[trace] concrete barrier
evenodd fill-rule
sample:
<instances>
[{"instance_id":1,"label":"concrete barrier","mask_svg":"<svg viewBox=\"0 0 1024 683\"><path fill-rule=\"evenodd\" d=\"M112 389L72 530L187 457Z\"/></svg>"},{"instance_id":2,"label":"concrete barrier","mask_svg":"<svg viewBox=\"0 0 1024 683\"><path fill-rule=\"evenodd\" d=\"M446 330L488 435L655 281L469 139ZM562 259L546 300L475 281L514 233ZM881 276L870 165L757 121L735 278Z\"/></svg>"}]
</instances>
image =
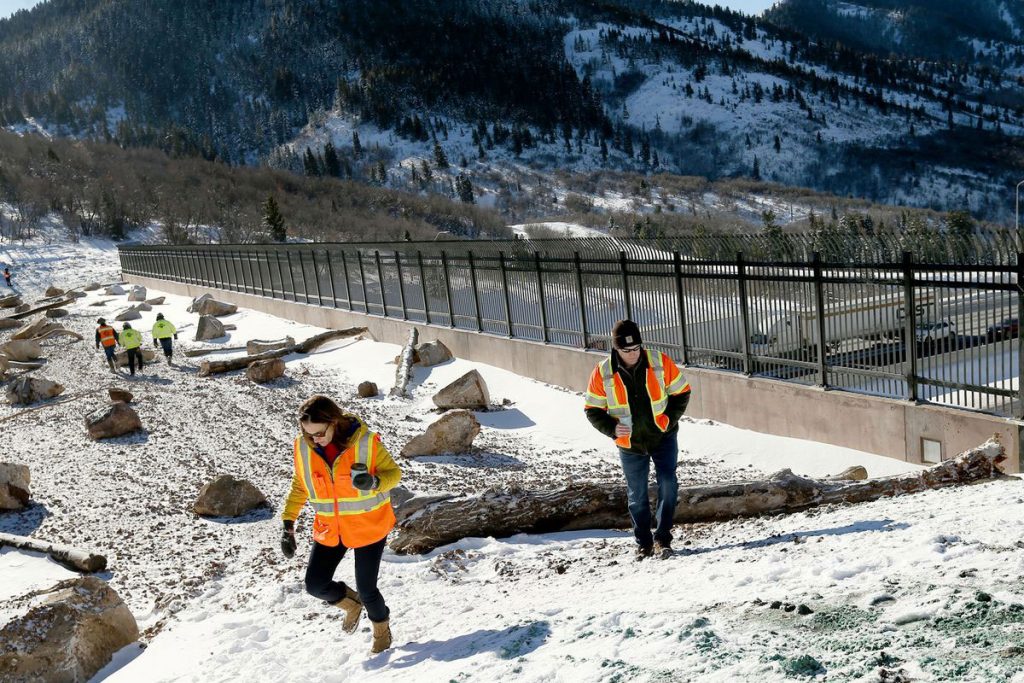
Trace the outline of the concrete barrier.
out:
<instances>
[{"instance_id":1,"label":"concrete barrier","mask_svg":"<svg viewBox=\"0 0 1024 683\"><path fill-rule=\"evenodd\" d=\"M1015 473L1022 471L1022 421L958 409L818 388L727 372L688 367L683 370L694 391L686 415L715 420L743 429L843 446L914 463L924 463L926 455L949 459L997 434L1009 457L1005 470ZM220 300L314 326L332 329L365 325L376 340L402 345L407 341L410 325L419 328L421 341L441 340L459 358L496 366L520 375L583 393L594 365L603 357L601 353L457 329L275 299L243 293L132 275L127 280L153 289L193 297L209 292Z\"/></svg>"}]
</instances>

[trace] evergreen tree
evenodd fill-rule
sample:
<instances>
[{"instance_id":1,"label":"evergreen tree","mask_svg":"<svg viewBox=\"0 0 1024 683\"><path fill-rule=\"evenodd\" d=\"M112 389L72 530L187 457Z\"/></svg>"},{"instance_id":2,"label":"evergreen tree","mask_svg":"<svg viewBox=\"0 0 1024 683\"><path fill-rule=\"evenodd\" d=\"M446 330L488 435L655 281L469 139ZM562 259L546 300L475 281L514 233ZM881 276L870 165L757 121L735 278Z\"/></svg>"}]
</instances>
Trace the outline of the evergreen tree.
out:
<instances>
[{"instance_id":1,"label":"evergreen tree","mask_svg":"<svg viewBox=\"0 0 1024 683\"><path fill-rule=\"evenodd\" d=\"M758 158L755 154L754 158L752 172L751 177L755 180L760 180L761 178L760 163Z\"/></svg>"},{"instance_id":2,"label":"evergreen tree","mask_svg":"<svg viewBox=\"0 0 1024 683\"><path fill-rule=\"evenodd\" d=\"M440 170L448 169L450 165L448 160L444 151L438 142L435 142L433 152L435 166Z\"/></svg>"},{"instance_id":3,"label":"evergreen tree","mask_svg":"<svg viewBox=\"0 0 1024 683\"><path fill-rule=\"evenodd\" d=\"M362 147L360 141L359 135L357 131L353 131L352 136L353 158L359 161L362 157Z\"/></svg>"},{"instance_id":4,"label":"evergreen tree","mask_svg":"<svg viewBox=\"0 0 1024 683\"><path fill-rule=\"evenodd\" d=\"M270 194L264 204L263 209L263 224L271 239L277 242L285 242L287 234L284 218L274 197Z\"/></svg>"},{"instance_id":5,"label":"evergreen tree","mask_svg":"<svg viewBox=\"0 0 1024 683\"><path fill-rule=\"evenodd\" d=\"M468 177L464 174L459 174L455 180L456 190L460 200L465 203L471 204L475 203L475 200L472 185Z\"/></svg>"},{"instance_id":6,"label":"evergreen tree","mask_svg":"<svg viewBox=\"0 0 1024 683\"><path fill-rule=\"evenodd\" d=\"M318 176L322 174L316 157L308 146L303 158L304 172L306 176Z\"/></svg>"},{"instance_id":7,"label":"evergreen tree","mask_svg":"<svg viewBox=\"0 0 1024 683\"><path fill-rule=\"evenodd\" d=\"M332 142L328 141L325 146L323 154L324 166L324 171L326 175L333 177L340 177L341 173L341 164L335 148Z\"/></svg>"}]
</instances>

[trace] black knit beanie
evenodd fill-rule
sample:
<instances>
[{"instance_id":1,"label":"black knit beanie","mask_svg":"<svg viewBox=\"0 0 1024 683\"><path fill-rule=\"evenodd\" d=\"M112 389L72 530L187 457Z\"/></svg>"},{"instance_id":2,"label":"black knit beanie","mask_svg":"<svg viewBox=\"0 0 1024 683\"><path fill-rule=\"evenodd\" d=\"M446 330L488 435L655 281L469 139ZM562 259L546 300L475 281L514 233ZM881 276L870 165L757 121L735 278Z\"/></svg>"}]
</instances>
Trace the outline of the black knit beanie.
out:
<instances>
[{"instance_id":1,"label":"black knit beanie","mask_svg":"<svg viewBox=\"0 0 1024 683\"><path fill-rule=\"evenodd\" d=\"M638 326L632 320L621 320L616 322L612 329L612 339L614 347L618 349L637 345L642 343L640 332Z\"/></svg>"}]
</instances>

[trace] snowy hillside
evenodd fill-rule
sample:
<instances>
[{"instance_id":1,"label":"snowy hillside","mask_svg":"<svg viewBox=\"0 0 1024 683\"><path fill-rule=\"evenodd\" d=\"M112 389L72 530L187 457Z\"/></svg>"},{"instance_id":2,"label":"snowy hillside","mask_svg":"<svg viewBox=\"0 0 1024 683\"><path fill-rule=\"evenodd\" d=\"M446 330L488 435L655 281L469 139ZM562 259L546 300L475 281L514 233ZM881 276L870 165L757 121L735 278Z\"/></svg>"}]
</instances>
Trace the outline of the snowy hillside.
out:
<instances>
[{"instance_id":1,"label":"snowy hillside","mask_svg":"<svg viewBox=\"0 0 1024 683\"><path fill-rule=\"evenodd\" d=\"M341 341L305 357L288 357L286 377L266 386L254 385L238 374L199 379L196 360L180 358L177 368L158 363L136 379L111 375L88 342L49 341L43 375L66 384L68 396L115 385L131 390L145 429L142 433L98 443L87 440L81 418L106 400L100 393L26 414L0 406L0 433L7 459L31 466L34 505L22 513L0 514L0 529L102 551L110 561L104 576L129 605L144 633L141 644L129 646L93 681L346 681L371 672L374 680L661 681L781 680L824 673L824 680L878 680L901 673L905 680L1023 680L1024 590L1017 579L1023 567L1017 541L1024 529L1023 491L1018 479L780 517L676 528L678 555L666 561L633 562L629 532L590 531L495 539L468 539L419 557L385 553L380 587L391 605L395 647L382 655L368 656L368 625L351 637L341 635L341 611L321 605L302 590L303 554L309 547L309 513L300 519L300 556L286 561L278 549L280 505L290 480L295 408L311 393L324 392L365 418L394 452L435 418L430 399L436 390L472 367L482 372L496 408L476 415L484 427L472 454L402 460L403 483L416 492L470 492L514 485L543 488L575 479L619 481L621 471L608 441L589 426L582 413L582 395L520 378L496 368L460 360L414 373L412 399L355 399L355 385L368 378L387 392L399 347L367 340ZM741 480L786 467L811 475L834 473L858 462L877 476L915 469L913 465L845 449L753 433L704 420L685 419L680 431L682 484ZM15 259L18 286L30 300L44 287L108 279L118 266L110 243L76 247L36 243L12 249L0 244L0 260ZM275 506L235 520L200 519L188 510L201 484L223 472L254 481ZM0 624L33 604L25 595L69 574L41 555L0 549ZM239 327L219 344L232 347L250 338L306 337L320 330L244 310L224 320ZM92 293L73 308L66 324L91 339L95 316L119 311L125 299ZM160 310L183 330L179 349L204 345L189 341L195 321L184 297L170 296ZM350 580L353 564L346 558L338 575ZM156 310L136 327L148 329Z\"/></svg>"}]
</instances>

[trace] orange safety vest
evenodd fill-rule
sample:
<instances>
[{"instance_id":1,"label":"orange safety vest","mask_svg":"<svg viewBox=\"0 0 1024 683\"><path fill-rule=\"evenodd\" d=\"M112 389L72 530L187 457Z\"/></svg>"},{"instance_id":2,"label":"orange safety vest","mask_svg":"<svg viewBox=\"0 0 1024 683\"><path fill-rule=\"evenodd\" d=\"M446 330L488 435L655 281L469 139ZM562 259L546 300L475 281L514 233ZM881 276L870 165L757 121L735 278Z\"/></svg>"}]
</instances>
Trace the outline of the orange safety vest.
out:
<instances>
[{"instance_id":1,"label":"orange safety vest","mask_svg":"<svg viewBox=\"0 0 1024 683\"><path fill-rule=\"evenodd\" d=\"M331 468L301 435L295 439L294 456L296 475L304 483L308 496L308 501L316 513L313 526L313 538L318 544L335 547L340 543L351 549L373 544L386 536L397 523L388 492L361 491L353 487L351 481L351 467L353 463L366 464L369 474L375 474L377 449L380 442L379 436L361 424L346 449L339 454Z\"/></svg>"},{"instance_id":2,"label":"orange safety vest","mask_svg":"<svg viewBox=\"0 0 1024 683\"><path fill-rule=\"evenodd\" d=\"M647 392L650 398L654 422L663 433L669 428L670 420L665 413L669 396L689 392L691 387L673 361L664 353L645 349L648 362L646 377ZM630 415L627 391L622 379L617 372L612 372L612 360L610 356L597 365L591 375L587 391L585 408L596 407L607 411L609 415L619 420ZM615 444L626 449L630 448L630 436L615 438Z\"/></svg>"},{"instance_id":3,"label":"orange safety vest","mask_svg":"<svg viewBox=\"0 0 1024 683\"><path fill-rule=\"evenodd\" d=\"M116 333L113 327L109 326L101 326L97 329L102 346L107 347L114 346L117 342Z\"/></svg>"}]
</instances>

